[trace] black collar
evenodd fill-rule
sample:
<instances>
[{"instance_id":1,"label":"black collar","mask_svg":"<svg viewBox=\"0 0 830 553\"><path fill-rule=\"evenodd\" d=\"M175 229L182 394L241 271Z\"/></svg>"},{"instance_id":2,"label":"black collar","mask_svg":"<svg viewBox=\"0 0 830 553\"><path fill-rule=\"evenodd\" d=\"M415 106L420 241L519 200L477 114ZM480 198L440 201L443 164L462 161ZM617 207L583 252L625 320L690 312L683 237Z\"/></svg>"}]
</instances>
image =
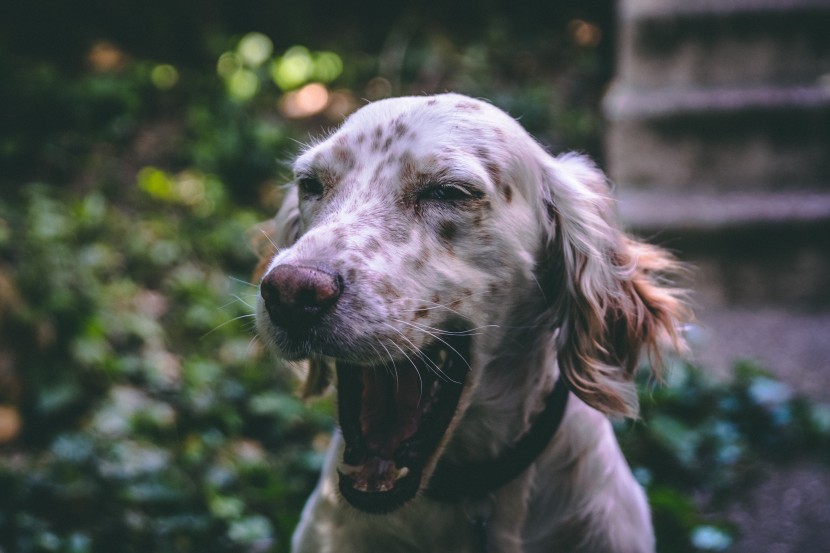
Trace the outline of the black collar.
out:
<instances>
[{"instance_id":1,"label":"black collar","mask_svg":"<svg viewBox=\"0 0 830 553\"><path fill-rule=\"evenodd\" d=\"M560 426L568 399L568 385L561 374L547 399L545 408L536 418L531 427L516 443L505 449L499 457L490 460L462 465L455 464L444 459L440 460L429 481L429 486L425 491L426 496L437 501L452 502L467 498L478 499L503 486L524 472L544 450Z\"/></svg>"}]
</instances>

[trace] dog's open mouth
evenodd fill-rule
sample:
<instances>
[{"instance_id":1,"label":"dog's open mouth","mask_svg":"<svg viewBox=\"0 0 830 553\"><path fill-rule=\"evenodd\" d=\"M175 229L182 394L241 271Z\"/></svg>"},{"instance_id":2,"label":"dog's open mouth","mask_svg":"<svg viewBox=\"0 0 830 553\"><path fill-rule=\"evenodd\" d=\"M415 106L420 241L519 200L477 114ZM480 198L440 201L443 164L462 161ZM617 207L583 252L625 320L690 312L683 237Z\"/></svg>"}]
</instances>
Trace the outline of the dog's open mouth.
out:
<instances>
[{"instance_id":1,"label":"dog's open mouth","mask_svg":"<svg viewBox=\"0 0 830 553\"><path fill-rule=\"evenodd\" d=\"M337 361L339 419L346 446L339 472L339 488L344 498L355 507L368 513L385 513L399 508L417 494L426 469L434 464L434 458L445 435L456 414L468 370L469 336L454 336L392 366L363 366Z\"/></svg>"}]
</instances>

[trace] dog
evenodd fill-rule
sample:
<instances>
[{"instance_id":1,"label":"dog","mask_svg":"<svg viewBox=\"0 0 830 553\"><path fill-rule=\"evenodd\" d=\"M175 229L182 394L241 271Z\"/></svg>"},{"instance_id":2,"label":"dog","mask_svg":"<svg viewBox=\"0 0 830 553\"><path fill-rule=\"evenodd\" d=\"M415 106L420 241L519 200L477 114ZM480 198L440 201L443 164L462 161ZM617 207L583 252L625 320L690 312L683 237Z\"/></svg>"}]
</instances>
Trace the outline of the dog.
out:
<instances>
[{"instance_id":1,"label":"dog","mask_svg":"<svg viewBox=\"0 0 830 553\"><path fill-rule=\"evenodd\" d=\"M689 315L683 293L667 280L679 267L669 254L621 232L606 177L589 159L579 154L549 155L514 119L489 103L455 94L381 100L358 109L331 135L306 148L293 163L294 178L274 222L275 254L266 263L256 310L258 333L280 359L309 362L305 394L321 393L331 381L337 389L339 427L330 444L319 483L307 503L291 545L296 553L325 552L653 552L654 537L647 501L619 449L608 417L636 417L639 408L632 377L645 353L658 376L662 350L683 350L682 325Z\"/></svg>"}]
</instances>

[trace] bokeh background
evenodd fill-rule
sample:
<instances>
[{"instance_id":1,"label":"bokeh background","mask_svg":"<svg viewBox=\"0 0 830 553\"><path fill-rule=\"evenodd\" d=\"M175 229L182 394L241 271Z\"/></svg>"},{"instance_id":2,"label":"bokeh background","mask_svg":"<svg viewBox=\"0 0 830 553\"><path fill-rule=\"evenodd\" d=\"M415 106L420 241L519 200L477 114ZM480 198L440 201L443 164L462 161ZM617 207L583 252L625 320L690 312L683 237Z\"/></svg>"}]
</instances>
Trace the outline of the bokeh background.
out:
<instances>
[{"instance_id":1,"label":"bokeh background","mask_svg":"<svg viewBox=\"0 0 830 553\"><path fill-rule=\"evenodd\" d=\"M0 8L0 552L284 552L304 501L314 484L333 423L331 398L305 404L296 397L293 376L264 352L253 331L257 224L276 212L292 154L366 102L395 95L456 91L489 99L512 114L551 151L580 150L593 156L614 177L629 227L689 261L701 324L688 330L697 354L691 361L674 361L665 387L642 386L643 420L615 423L627 457L652 504L660 551L825 551L830 539L830 419L828 363L828 164L830 85L830 5L820 0L698 2L583 0L490 0L472 5L442 1L401 2L127 1L6 0Z\"/></svg>"}]
</instances>

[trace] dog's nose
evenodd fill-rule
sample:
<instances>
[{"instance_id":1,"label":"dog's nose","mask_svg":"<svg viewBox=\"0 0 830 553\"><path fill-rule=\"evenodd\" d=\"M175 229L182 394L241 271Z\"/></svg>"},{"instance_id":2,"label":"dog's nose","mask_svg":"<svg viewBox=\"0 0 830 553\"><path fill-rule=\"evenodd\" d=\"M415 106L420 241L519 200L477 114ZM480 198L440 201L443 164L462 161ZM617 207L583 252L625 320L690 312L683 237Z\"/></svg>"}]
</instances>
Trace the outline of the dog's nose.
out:
<instances>
[{"instance_id":1,"label":"dog's nose","mask_svg":"<svg viewBox=\"0 0 830 553\"><path fill-rule=\"evenodd\" d=\"M260 292L270 318L275 325L287 328L305 327L318 320L320 316L336 303L342 292L343 280L341 275L328 267L317 265L313 267L286 264L277 266L264 277L260 286Z\"/></svg>"}]
</instances>

